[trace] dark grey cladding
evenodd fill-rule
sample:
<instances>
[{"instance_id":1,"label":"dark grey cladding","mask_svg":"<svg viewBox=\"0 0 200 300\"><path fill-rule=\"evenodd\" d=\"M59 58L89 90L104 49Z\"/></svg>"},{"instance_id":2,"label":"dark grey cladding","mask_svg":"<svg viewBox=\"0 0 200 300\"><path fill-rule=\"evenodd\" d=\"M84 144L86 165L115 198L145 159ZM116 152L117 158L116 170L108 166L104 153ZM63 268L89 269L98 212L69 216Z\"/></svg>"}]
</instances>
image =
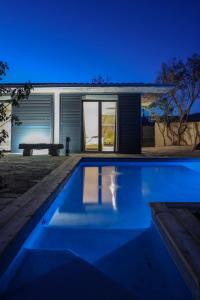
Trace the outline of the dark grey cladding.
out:
<instances>
[{"instance_id":1,"label":"dark grey cladding","mask_svg":"<svg viewBox=\"0 0 200 300\"><path fill-rule=\"evenodd\" d=\"M141 98L140 94L130 94L126 95L119 95L118 110L118 153L136 154L141 153L141 103Z\"/></svg>"},{"instance_id":2,"label":"dark grey cladding","mask_svg":"<svg viewBox=\"0 0 200 300\"><path fill-rule=\"evenodd\" d=\"M82 119L81 114L82 116L82 104L81 95L69 94L61 94L60 97L60 143L63 143L65 146L66 137L70 137L71 141L70 142L70 151L75 153L81 151L81 137Z\"/></svg>"}]
</instances>

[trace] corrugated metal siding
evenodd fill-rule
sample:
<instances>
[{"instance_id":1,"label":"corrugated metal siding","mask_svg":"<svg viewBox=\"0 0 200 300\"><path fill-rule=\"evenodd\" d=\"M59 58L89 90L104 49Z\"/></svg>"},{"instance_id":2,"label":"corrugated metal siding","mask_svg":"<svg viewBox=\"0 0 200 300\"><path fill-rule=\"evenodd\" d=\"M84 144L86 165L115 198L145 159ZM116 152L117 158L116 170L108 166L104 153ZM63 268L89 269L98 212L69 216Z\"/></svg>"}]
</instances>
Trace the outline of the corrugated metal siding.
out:
<instances>
[{"instance_id":1,"label":"corrugated metal siding","mask_svg":"<svg viewBox=\"0 0 200 300\"><path fill-rule=\"evenodd\" d=\"M128 95L119 95L118 108L118 152L131 154L132 153L141 153L141 113L140 94L130 94Z\"/></svg>"},{"instance_id":2,"label":"corrugated metal siding","mask_svg":"<svg viewBox=\"0 0 200 300\"><path fill-rule=\"evenodd\" d=\"M12 139L11 137L12 152L19 152L18 147L20 143L33 142L44 142L51 143L53 139L53 120L52 116L53 112L53 95L31 95L27 101L23 101L19 107L13 107L13 113L18 116L22 124L19 126L14 125L12 128Z\"/></svg>"},{"instance_id":3,"label":"corrugated metal siding","mask_svg":"<svg viewBox=\"0 0 200 300\"><path fill-rule=\"evenodd\" d=\"M70 147L70 151L73 152L80 152L81 150L81 139L82 117L82 105L81 96L77 95L61 94L60 97L60 143L63 143L65 146L65 141L66 137L70 137L71 138Z\"/></svg>"}]
</instances>

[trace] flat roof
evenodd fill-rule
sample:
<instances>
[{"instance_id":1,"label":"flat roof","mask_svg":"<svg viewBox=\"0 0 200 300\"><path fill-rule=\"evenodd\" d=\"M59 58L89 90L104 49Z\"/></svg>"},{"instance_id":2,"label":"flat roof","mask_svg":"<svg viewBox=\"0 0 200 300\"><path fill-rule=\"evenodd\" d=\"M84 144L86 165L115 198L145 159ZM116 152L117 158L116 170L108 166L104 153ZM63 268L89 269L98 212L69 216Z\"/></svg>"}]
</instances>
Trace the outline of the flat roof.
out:
<instances>
[{"instance_id":1,"label":"flat roof","mask_svg":"<svg viewBox=\"0 0 200 300\"><path fill-rule=\"evenodd\" d=\"M34 86L41 87L116 87L142 87L169 87L173 88L175 86L172 84L167 84L149 83L141 83L123 82L119 82L99 83L87 83L77 82L73 83L69 82L32 82L30 83ZM6 83L1 83L0 85L11 86L22 86L25 84L23 83L8 83L4 82Z\"/></svg>"},{"instance_id":2,"label":"flat roof","mask_svg":"<svg viewBox=\"0 0 200 300\"><path fill-rule=\"evenodd\" d=\"M169 91L174 88L174 84L168 84L146 83L131 83L126 82L116 83L112 82L106 83L73 83L55 82L49 83L45 82L41 83L37 82L32 82L30 83L33 87L35 92L39 92L41 88L43 92L52 92L54 88L60 92L84 94L84 93L93 94L97 93L98 94L109 94L132 93L138 93L143 94L150 93L155 94L153 93L160 94L165 93ZM0 86L13 87L22 87L25 83L2 83L1 81Z\"/></svg>"}]
</instances>

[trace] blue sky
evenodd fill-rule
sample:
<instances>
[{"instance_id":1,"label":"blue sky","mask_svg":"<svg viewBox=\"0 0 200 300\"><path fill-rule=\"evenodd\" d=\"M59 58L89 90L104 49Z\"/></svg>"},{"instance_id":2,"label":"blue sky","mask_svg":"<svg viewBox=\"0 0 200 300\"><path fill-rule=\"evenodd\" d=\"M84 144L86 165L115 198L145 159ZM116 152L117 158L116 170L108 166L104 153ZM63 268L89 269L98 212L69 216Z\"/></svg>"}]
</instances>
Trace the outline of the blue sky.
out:
<instances>
[{"instance_id":1,"label":"blue sky","mask_svg":"<svg viewBox=\"0 0 200 300\"><path fill-rule=\"evenodd\" d=\"M195 52L200 52L200 1L194 0L169 0L165 1L143 0L138 1L132 0L75 0L71 1L51 0L0 0L1 9L0 28L1 33L0 60L6 60L10 68L6 78L7 82L21 82L29 80L33 82L88 82L95 76L100 74L109 76L113 82L153 82L160 68L160 64L175 56L185 58Z\"/></svg>"}]
</instances>

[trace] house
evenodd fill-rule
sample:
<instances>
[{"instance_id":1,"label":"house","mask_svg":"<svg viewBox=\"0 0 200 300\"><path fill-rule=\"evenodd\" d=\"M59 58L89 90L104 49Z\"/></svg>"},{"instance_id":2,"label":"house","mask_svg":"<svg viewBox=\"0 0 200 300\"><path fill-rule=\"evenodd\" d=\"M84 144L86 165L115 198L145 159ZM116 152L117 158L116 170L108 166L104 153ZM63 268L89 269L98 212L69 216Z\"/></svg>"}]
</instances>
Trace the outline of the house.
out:
<instances>
[{"instance_id":1,"label":"house","mask_svg":"<svg viewBox=\"0 0 200 300\"><path fill-rule=\"evenodd\" d=\"M19 143L61 143L65 145L66 137L70 137L70 148L71 152L79 152L83 151L94 152L141 153L141 101L145 106L145 101L149 102L147 95L156 95L168 92L173 87L169 85L125 83L92 84L88 83L34 83L32 92L28 101L22 101L19 107L12 107L12 112L18 116L22 124L19 126L7 124L7 129L10 133L6 147L13 152L20 152L19 147ZM19 87L23 84L5 84L10 87Z\"/></svg>"}]
</instances>

